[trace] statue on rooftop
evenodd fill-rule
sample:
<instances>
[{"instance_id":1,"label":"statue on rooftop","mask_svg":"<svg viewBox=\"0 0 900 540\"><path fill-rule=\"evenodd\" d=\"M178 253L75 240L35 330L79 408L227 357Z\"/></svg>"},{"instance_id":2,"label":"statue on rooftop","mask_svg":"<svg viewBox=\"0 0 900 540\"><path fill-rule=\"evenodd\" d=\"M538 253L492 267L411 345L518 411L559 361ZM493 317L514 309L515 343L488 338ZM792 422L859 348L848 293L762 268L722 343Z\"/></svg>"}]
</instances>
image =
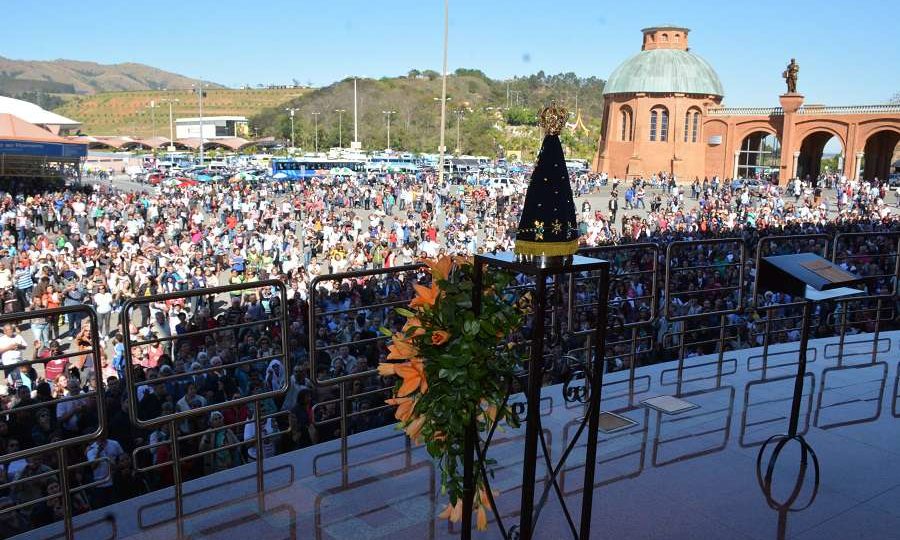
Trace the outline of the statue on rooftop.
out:
<instances>
[{"instance_id":1,"label":"statue on rooftop","mask_svg":"<svg viewBox=\"0 0 900 540\"><path fill-rule=\"evenodd\" d=\"M797 64L794 58L791 58L790 62L786 68L782 75L786 82L787 86L787 91L789 94L793 94L797 92L796 88L799 69L799 64Z\"/></svg>"}]
</instances>

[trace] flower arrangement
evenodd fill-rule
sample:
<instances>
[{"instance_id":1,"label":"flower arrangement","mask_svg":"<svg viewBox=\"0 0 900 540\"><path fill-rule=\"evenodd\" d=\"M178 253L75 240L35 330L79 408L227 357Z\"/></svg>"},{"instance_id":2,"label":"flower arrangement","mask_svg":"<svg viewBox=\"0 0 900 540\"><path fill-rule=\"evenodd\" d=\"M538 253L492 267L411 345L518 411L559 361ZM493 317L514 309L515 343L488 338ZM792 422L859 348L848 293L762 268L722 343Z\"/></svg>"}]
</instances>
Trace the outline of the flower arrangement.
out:
<instances>
[{"instance_id":1,"label":"flower arrangement","mask_svg":"<svg viewBox=\"0 0 900 540\"><path fill-rule=\"evenodd\" d=\"M488 433L495 424L505 420L510 426L518 426L518 420L505 399L513 378L517 357L512 347L504 346L508 337L519 329L523 322L523 314L513 303L505 301L495 292L503 290L513 279L502 272L483 275L483 295L480 313L476 315L472 306L474 265L472 259L444 257L426 261L432 277L430 286L414 284L416 295L407 308L399 308L396 312L407 319L403 327L397 334L382 328L384 334L392 336L387 362L379 364L378 370L382 376L395 375L399 378L388 404L396 406L395 416L409 437L415 441L424 441L428 453L438 463L441 473L442 492L449 496L449 503L439 517L458 522L462 516L464 437L470 420L475 419L477 434ZM487 529L487 510L490 505L482 469L476 463L473 507L478 531Z\"/></svg>"}]
</instances>

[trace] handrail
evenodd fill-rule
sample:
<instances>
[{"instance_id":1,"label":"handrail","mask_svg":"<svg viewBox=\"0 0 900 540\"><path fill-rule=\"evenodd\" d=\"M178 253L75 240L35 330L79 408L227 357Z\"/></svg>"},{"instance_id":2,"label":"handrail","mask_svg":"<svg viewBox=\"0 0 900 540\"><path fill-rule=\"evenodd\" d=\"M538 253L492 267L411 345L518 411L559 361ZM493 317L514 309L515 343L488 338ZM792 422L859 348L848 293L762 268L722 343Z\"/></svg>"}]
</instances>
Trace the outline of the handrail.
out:
<instances>
[{"instance_id":1,"label":"handrail","mask_svg":"<svg viewBox=\"0 0 900 540\"><path fill-rule=\"evenodd\" d=\"M281 280L268 280L228 285L210 288L189 290L128 299L122 306L121 324L125 326L130 322L132 311L142 305L175 299L184 299L194 297L207 297L239 291L258 290L268 287L274 288L280 296L280 315L277 319L281 324L281 352L270 357L281 359L283 368L285 372L284 383L277 389L226 401L227 406L237 406L283 394L288 390L291 358L287 329L288 327L286 286ZM128 407L130 421L136 426L146 428L223 408L222 404L209 404L200 408L177 412L151 419L141 419L138 415L138 406ZM139 403L137 392L138 386L146 386L145 381L136 381L134 371L135 364L132 350L135 346L131 341L130 332L123 332L126 385L129 398L133 404ZM200 374L242 363L241 362L198 370L155 379L152 381L161 381L189 377L193 374ZM241 324L220 326L210 329L198 331L192 334L212 334L235 329L232 327L245 326ZM255 363L262 360L252 359ZM165 339L157 339L159 343Z\"/></svg>"},{"instance_id":2,"label":"handrail","mask_svg":"<svg viewBox=\"0 0 900 540\"><path fill-rule=\"evenodd\" d=\"M332 386L348 382L375 374L377 370L373 369L362 372L325 379L318 379L318 352L323 349L316 344L316 326L314 322L322 315L317 312L317 300L319 292L319 284L325 281L332 281L341 282L347 279L356 279L366 277L373 277L405 273L423 269L426 265L422 263L380 269L371 269L317 276L312 279L308 287L309 330L309 342L310 378L315 386ZM386 337L367 338L369 341L384 340ZM349 346L355 344L351 342L340 343L340 346ZM364 305L355 310L358 311L367 309Z\"/></svg>"}]
</instances>

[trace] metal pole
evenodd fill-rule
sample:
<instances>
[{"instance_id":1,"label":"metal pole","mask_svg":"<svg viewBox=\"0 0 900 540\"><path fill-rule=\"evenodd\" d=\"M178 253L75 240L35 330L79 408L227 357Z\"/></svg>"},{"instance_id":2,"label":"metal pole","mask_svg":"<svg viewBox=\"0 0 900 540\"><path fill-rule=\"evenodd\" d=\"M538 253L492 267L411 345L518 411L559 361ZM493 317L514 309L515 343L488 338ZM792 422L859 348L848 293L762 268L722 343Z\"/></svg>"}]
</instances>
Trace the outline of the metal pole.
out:
<instances>
[{"instance_id":1,"label":"metal pole","mask_svg":"<svg viewBox=\"0 0 900 540\"><path fill-rule=\"evenodd\" d=\"M464 451L463 460L463 489L461 535L461 540L472 540L472 515L474 503L475 489L474 483L475 475L474 461L475 447L477 443L476 420L473 412L468 421L464 437L463 446ZM483 263L476 257L473 274L472 297L472 310L475 317L480 316L483 291Z\"/></svg>"},{"instance_id":2,"label":"metal pole","mask_svg":"<svg viewBox=\"0 0 900 540\"><path fill-rule=\"evenodd\" d=\"M798 356L798 364L792 401L788 437L792 438L796 437L797 433L802 395L805 377L807 360L807 350L809 339L811 316L813 305L813 301L807 299L803 305L802 324L801 331L800 348Z\"/></svg>"},{"instance_id":3,"label":"metal pole","mask_svg":"<svg viewBox=\"0 0 900 540\"><path fill-rule=\"evenodd\" d=\"M438 185L441 186L444 184L445 143L446 110L447 94L447 63L448 43L449 21L449 0L444 0L444 22L443 55L442 88L441 105L440 138L439 149L440 156L439 160Z\"/></svg>"},{"instance_id":4,"label":"metal pole","mask_svg":"<svg viewBox=\"0 0 900 540\"><path fill-rule=\"evenodd\" d=\"M64 526L65 536L67 540L74 540L73 514L71 502L69 498L69 484L66 460L66 447L58 447L58 468L60 476L60 496L62 500L64 516ZM111 470L111 464L108 470Z\"/></svg>"},{"instance_id":5,"label":"metal pole","mask_svg":"<svg viewBox=\"0 0 900 540\"><path fill-rule=\"evenodd\" d=\"M591 520L598 439L599 421L599 416L601 409L603 374L605 366L605 345L607 330L609 283L610 268L608 263L601 268L601 287L597 309L597 326L594 333L596 340L594 347L594 358L591 377L591 386L588 428L588 437L586 450L584 483L579 540L589 540ZM634 365L634 356L630 363Z\"/></svg>"},{"instance_id":6,"label":"metal pole","mask_svg":"<svg viewBox=\"0 0 900 540\"><path fill-rule=\"evenodd\" d=\"M170 138L170 145L172 145L174 140L174 129L173 118L172 101L168 101L169 109L169 116Z\"/></svg>"},{"instance_id":7,"label":"metal pole","mask_svg":"<svg viewBox=\"0 0 900 540\"><path fill-rule=\"evenodd\" d=\"M199 94L199 114L200 136L200 165L202 166L204 163L204 147L203 124L203 85L201 80L198 88Z\"/></svg>"},{"instance_id":8,"label":"metal pole","mask_svg":"<svg viewBox=\"0 0 900 540\"><path fill-rule=\"evenodd\" d=\"M180 452L178 442L177 422L173 420L169 422L169 438L171 446L171 453L173 464L173 475L175 502L177 533L179 539L184 538L184 519L183 496L183 489L180 465L181 465Z\"/></svg>"},{"instance_id":9,"label":"metal pole","mask_svg":"<svg viewBox=\"0 0 900 540\"><path fill-rule=\"evenodd\" d=\"M390 134L391 116L397 112L395 111L382 111L385 116L386 114L387 122L387 150L390 150L391 148Z\"/></svg>"},{"instance_id":10,"label":"metal pole","mask_svg":"<svg viewBox=\"0 0 900 540\"><path fill-rule=\"evenodd\" d=\"M456 153L457 155L461 153L460 146L460 123L462 112L459 108L456 112L457 119L456 126L457 135L456 139Z\"/></svg>"},{"instance_id":11,"label":"metal pole","mask_svg":"<svg viewBox=\"0 0 900 540\"><path fill-rule=\"evenodd\" d=\"M348 435L347 408L347 382L341 382L339 386L340 392L339 394L341 403L340 408L341 413L340 420L341 435L340 442L341 465L342 477L342 486L348 485L349 479Z\"/></svg>"},{"instance_id":12,"label":"metal pole","mask_svg":"<svg viewBox=\"0 0 900 540\"><path fill-rule=\"evenodd\" d=\"M531 347L528 370L527 409L522 488L520 507L520 519L519 530L521 540L531 540L533 532L532 527L535 479L537 458L538 434L540 427L540 402L543 367L543 351L546 309L546 276L542 271L536 275L535 298L532 323Z\"/></svg>"},{"instance_id":13,"label":"metal pole","mask_svg":"<svg viewBox=\"0 0 900 540\"><path fill-rule=\"evenodd\" d=\"M155 138L156 136L155 113L155 109L157 106L154 100L151 100L150 106L151 112L152 137Z\"/></svg>"},{"instance_id":14,"label":"metal pole","mask_svg":"<svg viewBox=\"0 0 900 540\"><path fill-rule=\"evenodd\" d=\"M358 79L354 78L354 142L359 142L358 131L358 101L357 80Z\"/></svg>"},{"instance_id":15,"label":"metal pole","mask_svg":"<svg viewBox=\"0 0 900 540\"><path fill-rule=\"evenodd\" d=\"M347 111L343 109L338 109L333 112L337 112L339 115L339 147L342 148L342 114Z\"/></svg>"},{"instance_id":16,"label":"metal pole","mask_svg":"<svg viewBox=\"0 0 900 540\"><path fill-rule=\"evenodd\" d=\"M254 420L256 437L255 444L257 456L256 457L256 472L257 492L261 497L264 492L264 474L263 451L263 435L261 418L260 401L258 400L254 402Z\"/></svg>"},{"instance_id":17,"label":"metal pole","mask_svg":"<svg viewBox=\"0 0 900 540\"><path fill-rule=\"evenodd\" d=\"M317 153L319 152L318 133L318 118L319 112L313 112L311 113L314 117L315 127L315 152Z\"/></svg>"}]
</instances>

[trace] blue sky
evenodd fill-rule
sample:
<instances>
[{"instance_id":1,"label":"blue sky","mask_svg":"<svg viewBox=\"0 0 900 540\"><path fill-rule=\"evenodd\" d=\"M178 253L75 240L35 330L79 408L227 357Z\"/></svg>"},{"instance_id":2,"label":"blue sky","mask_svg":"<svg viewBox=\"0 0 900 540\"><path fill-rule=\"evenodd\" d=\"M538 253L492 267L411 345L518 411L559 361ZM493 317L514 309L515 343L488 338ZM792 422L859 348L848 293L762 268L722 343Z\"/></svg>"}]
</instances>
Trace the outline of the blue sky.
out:
<instances>
[{"instance_id":1,"label":"blue sky","mask_svg":"<svg viewBox=\"0 0 900 540\"><path fill-rule=\"evenodd\" d=\"M561 0L536 2L525 0L450 0L450 70L460 67L479 68L497 79L543 71L550 73L572 71L580 75L606 78L617 64L640 49L640 28L667 22L691 27L690 47L713 64L723 81L727 105L775 106L784 86L780 74L791 55L801 64L799 88L808 103L845 104L882 103L900 90L900 51L888 29L896 13L895 0L856 0L852 3L818 0L732 2L728 0L646 1ZM111 63L132 61L229 85L299 81L321 86L350 75L376 77L401 74L412 68L440 70L443 5L442 0L261 0L254 2L230 0L160 0L145 2L5 0L0 7L6 20L0 55L18 59L66 58Z\"/></svg>"}]
</instances>

